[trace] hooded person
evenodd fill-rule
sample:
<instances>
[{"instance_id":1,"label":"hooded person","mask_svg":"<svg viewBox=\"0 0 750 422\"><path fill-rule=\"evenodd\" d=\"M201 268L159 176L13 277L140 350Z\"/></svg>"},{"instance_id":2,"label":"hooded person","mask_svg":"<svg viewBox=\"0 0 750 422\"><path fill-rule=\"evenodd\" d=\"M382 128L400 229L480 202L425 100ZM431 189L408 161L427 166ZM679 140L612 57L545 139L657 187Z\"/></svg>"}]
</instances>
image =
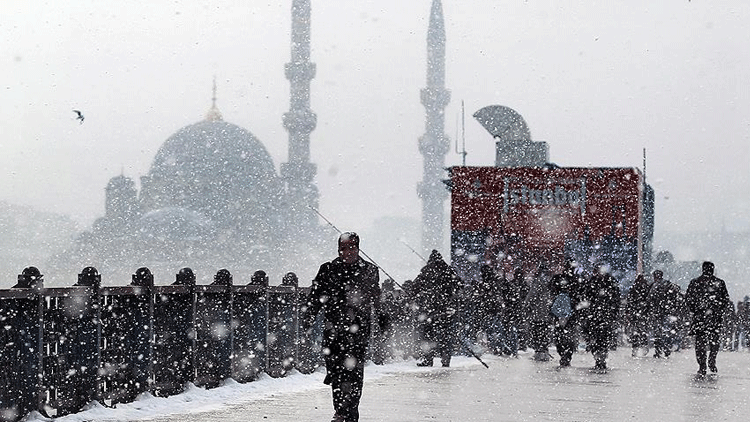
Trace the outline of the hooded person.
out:
<instances>
[{"instance_id":1,"label":"hooded person","mask_svg":"<svg viewBox=\"0 0 750 422\"><path fill-rule=\"evenodd\" d=\"M418 366L433 366L433 360L436 356L440 357L442 366L449 367L455 342L455 320L457 301L457 296L460 285L460 280L453 268L448 265L437 250L432 250L427 263L414 280L415 290L415 300L417 315L417 327L420 357Z\"/></svg>"}]
</instances>

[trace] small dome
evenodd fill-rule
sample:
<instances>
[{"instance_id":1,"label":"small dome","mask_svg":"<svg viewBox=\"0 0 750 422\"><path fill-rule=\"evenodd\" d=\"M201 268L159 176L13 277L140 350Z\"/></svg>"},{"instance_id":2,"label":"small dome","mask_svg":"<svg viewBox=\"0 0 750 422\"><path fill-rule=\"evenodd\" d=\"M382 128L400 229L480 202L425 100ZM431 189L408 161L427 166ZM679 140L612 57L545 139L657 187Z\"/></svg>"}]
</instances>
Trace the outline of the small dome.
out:
<instances>
[{"instance_id":1,"label":"small dome","mask_svg":"<svg viewBox=\"0 0 750 422\"><path fill-rule=\"evenodd\" d=\"M207 240L211 238L213 234L213 225L210 219L197 212L175 207L167 207L165 208L152 211L145 214L140 218L139 229L141 236L146 238L151 237L156 237L163 240L184 241L194 241Z\"/></svg>"},{"instance_id":2,"label":"small dome","mask_svg":"<svg viewBox=\"0 0 750 422\"><path fill-rule=\"evenodd\" d=\"M236 176L253 178L275 176L274 165L270 156L260 141L248 131L233 124L219 120L205 121L184 127L168 138L158 151L148 175L157 178L163 178L174 176L193 175L196 179L209 175L213 177L231 172Z\"/></svg>"}]
</instances>

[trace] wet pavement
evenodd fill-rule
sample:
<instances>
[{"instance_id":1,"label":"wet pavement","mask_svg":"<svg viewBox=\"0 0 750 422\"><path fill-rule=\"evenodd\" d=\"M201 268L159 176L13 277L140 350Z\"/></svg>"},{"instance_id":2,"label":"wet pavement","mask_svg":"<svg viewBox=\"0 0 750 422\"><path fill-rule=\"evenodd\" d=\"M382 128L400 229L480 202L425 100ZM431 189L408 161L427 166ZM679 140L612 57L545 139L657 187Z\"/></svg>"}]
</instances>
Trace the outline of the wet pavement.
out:
<instances>
[{"instance_id":1,"label":"wet pavement","mask_svg":"<svg viewBox=\"0 0 750 422\"><path fill-rule=\"evenodd\" d=\"M674 353L669 359L633 358L626 347L611 353L608 363L610 369L604 374L592 371L593 361L591 355L581 351L575 354L570 368L558 369L556 361L537 362L530 359L531 354L522 354L516 359L485 355L481 358L489 365L489 370L470 357L458 357L451 368L431 367L390 375L368 380L366 367L364 394L360 408L360 422L391 421L405 422L416 421L633 421L645 420L668 421L737 421L750 419L750 352L721 352L718 359L719 374L701 379L695 376L697 367L692 349ZM328 422L333 414L329 389L325 387L230 405L217 411L188 414L152 420L160 422L249 421L296 422L303 421Z\"/></svg>"}]
</instances>

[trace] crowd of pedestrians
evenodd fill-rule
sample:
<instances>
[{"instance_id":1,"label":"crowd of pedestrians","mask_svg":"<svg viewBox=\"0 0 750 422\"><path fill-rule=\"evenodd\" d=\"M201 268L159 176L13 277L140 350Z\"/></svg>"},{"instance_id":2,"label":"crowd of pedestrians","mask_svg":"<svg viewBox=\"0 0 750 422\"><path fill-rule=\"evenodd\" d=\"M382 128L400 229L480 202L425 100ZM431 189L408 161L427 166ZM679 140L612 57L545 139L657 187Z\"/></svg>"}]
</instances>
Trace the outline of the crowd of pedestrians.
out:
<instances>
[{"instance_id":1,"label":"crowd of pedestrians","mask_svg":"<svg viewBox=\"0 0 750 422\"><path fill-rule=\"evenodd\" d=\"M327 372L325 383L331 385L336 421L357 421L365 360L369 359L378 364L392 358L415 358L418 366L433 366L437 358L443 367L450 366L452 355L490 353L515 358L520 350L533 349L532 358L541 362L553 359L550 350L556 351L560 369L570 366L572 355L583 348L592 355L594 371L606 371L609 351L627 344L632 348L632 357L645 358L652 349L654 358L668 358L673 351L689 346L694 347L699 376L718 372L717 356L720 349L733 350L750 347L750 297L746 297L735 306L730 299L725 283L714 275L714 263L704 261L701 274L690 282L685 292L676 284L666 279L662 270L637 275L628 288L610 272L609 266L602 261L586 269L573 260L566 260L557 273L543 262L529 275L520 267L506 273L490 260L481 264L478 278L470 282L463 281L437 250L433 250L417 276L400 284L389 278L380 283L377 266L359 257L359 237L353 233L343 233L338 241L339 257L321 266L300 316L302 330L311 334L320 313L323 317L322 344ZM252 284L268 286L268 276L261 269L252 276ZM296 274L286 273L282 285L299 286Z\"/></svg>"},{"instance_id":2,"label":"crowd of pedestrians","mask_svg":"<svg viewBox=\"0 0 750 422\"><path fill-rule=\"evenodd\" d=\"M354 233L343 233L338 240L339 257L322 265L301 308L300 323L303 332L311 336L322 314L322 348L327 375L324 382L331 385L335 413L333 421L357 422L365 360L380 364L392 358L417 360L417 366L433 366L437 358L443 367L449 367L454 354L473 355L489 353L515 358L520 350L533 349L533 360L546 361L553 359L550 350L556 351L560 369L570 366L573 354L584 349L593 356L593 371L606 371L609 351L629 343L634 358L646 357L653 348L653 358L668 358L673 351L690 346L694 347L699 376L718 372L717 351L750 347L750 297L746 297L735 306L730 299L725 283L714 275L714 263L704 261L701 274L690 282L685 292L676 284L666 279L662 270L637 275L628 288L610 272L609 266L602 261L586 269L572 259L566 260L557 273L543 262L529 275L521 266L506 272L490 260L481 264L478 279L463 281L437 250L433 250L417 276L400 284L389 278L380 283L378 267L359 256L359 237ZM268 276L261 269L254 274L250 283L268 287ZM286 273L281 284L298 287L298 279L294 273Z\"/></svg>"},{"instance_id":3,"label":"crowd of pedestrians","mask_svg":"<svg viewBox=\"0 0 750 422\"><path fill-rule=\"evenodd\" d=\"M382 362L384 357L415 357L418 365L431 366L435 357L444 365L449 367L451 354L466 354L477 350L509 357L516 357L519 350L531 349L535 360L546 361L552 359L551 348L557 353L560 367L569 366L573 354L582 347L593 356L594 370L606 371L608 352L619 346L630 346L634 357L641 357L668 358L672 352L689 346L695 348L700 374L716 370L715 355L718 349L732 350L749 346L750 297L733 306L724 283L713 275L713 264L705 262L702 274L690 283L695 287L685 290L665 278L661 270L637 276L628 289L622 289L623 281L614 278L606 264L600 262L586 271L573 260L567 260L557 274L542 264L529 276L520 268L514 269L510 278L489 263L481 264L480 277L474 283L466 284L437 252L433 251L427 264L414 279L405 281L401 289L395 289L392 280L383 291L384 309L391 313L393 322L387 331L379 334L377 354Z\"/></svg>"}]
</instances>

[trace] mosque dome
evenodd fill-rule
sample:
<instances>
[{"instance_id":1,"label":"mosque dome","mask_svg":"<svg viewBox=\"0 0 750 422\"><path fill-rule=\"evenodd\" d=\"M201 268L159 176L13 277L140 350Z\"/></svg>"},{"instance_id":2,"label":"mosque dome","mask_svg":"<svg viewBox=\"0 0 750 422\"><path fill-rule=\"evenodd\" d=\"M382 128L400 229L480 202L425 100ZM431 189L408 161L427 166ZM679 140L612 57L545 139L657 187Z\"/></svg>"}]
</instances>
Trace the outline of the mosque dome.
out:
<instances>
[{"instance_id":1,"label":"mosque dome","mask_svg":"<svg viewBox=\"0 0 750 422\"><path fill-rule=\"evenodd\" d=\"M278 210L282 203L283 184L276 172L272 159L262 143L250 132L236 125L223 121L218 113L210 113L206 120L184 127L168 138L160 148L147 175L141 178L141 205L144 212L171 207L194 211L209 219L218 227L242 228L247 225L263 227L244 227L245 230L272 229L272 221L278 218Z\"/></svg>"}]
</instances>

